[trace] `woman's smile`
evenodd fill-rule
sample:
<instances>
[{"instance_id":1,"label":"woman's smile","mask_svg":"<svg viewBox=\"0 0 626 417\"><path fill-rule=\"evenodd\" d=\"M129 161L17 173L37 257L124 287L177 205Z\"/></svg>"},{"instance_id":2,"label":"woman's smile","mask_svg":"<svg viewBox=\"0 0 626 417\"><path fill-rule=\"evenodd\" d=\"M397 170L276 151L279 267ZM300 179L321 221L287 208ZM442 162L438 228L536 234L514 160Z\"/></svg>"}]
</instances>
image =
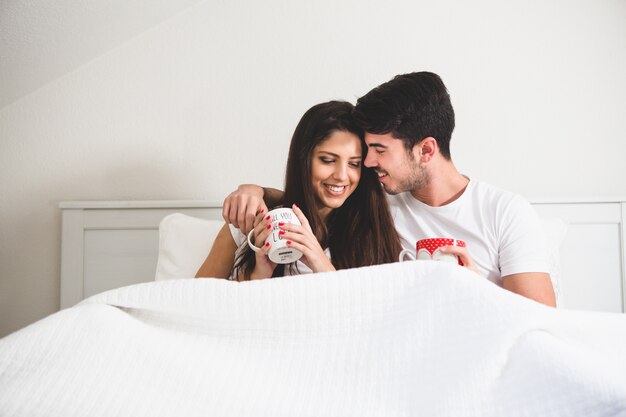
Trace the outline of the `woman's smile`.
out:
<instances>
[{"instance_id":1,"label":"woman's smile","mask_svg":"<svg viewBox=\"0 0 626 417\"><path fill-rule=\"evenodd\" d=\"M358 136L352 133L344 131L335 131L325 140L315 147L312 157L311 170L311 177L320 209L332 209L340 207L356 188L359 182L361 174L362 154L361 142Z\"/></svg>"}]
</instances>

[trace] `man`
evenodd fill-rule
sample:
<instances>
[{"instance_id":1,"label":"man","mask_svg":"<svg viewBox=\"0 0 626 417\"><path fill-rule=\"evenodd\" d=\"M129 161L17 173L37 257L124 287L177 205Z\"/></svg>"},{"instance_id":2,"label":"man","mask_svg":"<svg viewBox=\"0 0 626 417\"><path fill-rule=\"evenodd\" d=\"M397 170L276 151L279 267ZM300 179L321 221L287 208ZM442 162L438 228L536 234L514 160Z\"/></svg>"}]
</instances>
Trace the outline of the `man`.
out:
<instances>
[{"instance_id":1,"label":"man","mask_svg":"<svg viewBox=\"0 0 626 417\"><path fill-rule=\"evenodd\" d=\"M400 75L375 88L357 101L355 116L364 131L368 150L364 165L376 170L380 182L389 196L388 201L404 248L414 248L417 240L432 237L450 237L466 241L471 258L464 248L448 247L448 252L461 256L481 275L508 290L550 306L555 306L555 297L549 274L547 252L540 224L534 211L528 202L516 195L462 175L453 164L450 153L450 141L454 125L454 112L447 89L439 76L428 71ZM230 195L224 202L224 219L245 230L251 227L251 218L263 204L263 191L255 186L241 186L239 190ZM267 190L270 200L280 196L276 190Z\"/></svg>"}]
</instances>

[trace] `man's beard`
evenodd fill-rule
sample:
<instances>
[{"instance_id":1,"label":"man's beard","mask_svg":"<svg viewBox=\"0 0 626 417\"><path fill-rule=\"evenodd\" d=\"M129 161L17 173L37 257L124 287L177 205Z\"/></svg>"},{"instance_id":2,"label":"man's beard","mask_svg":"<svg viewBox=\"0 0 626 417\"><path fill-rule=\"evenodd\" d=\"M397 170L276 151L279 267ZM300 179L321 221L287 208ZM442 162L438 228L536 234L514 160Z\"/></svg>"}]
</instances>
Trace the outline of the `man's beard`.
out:
<instances>
[{"instance_id":1,"label":"man's beard","mask_svg":"<svg viewBox=\"0 0 626 417\"><path fill-rule=\"evenodd\" d=\"M391 189L382 184L384 189L388 194L395 195L404 192L413 192L421 189L430 183L431 179L430 174L425 169L421 163L417 163L411 153L409 159L403 170L404 171L409 173L406 178L401 181L397 186Z\"/></svg>"}]
</instances>

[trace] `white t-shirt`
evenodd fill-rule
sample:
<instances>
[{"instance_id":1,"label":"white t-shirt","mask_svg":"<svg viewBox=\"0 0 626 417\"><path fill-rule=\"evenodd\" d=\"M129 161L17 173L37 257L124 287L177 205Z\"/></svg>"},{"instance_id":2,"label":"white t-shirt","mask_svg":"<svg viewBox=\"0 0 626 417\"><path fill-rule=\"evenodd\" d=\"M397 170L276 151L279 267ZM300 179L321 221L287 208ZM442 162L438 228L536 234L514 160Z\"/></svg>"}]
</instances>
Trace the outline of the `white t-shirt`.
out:
<instances>
[{"instance_id":1,"label":"white t-shirt","mask_svg":"<svg viewBox=\"0 0 626 417\"><path fill-rule=\"evenodd\" d=\"M242 249L247 247L241 245L245 242L247 242L247 236L241 232L241 230L235 227L231 224L229 224L230 231L234 241L238 248L235 257L238 257ZM291 268L290 265L285 265L284 272L284 276L288 276L304 274L312 273L313 271L301 261L296 261L295 266L297 268ZM330 260L330 252L327 247L324 252Z\"/></svg>"},{"instance_id":2,"label":"white t-shirt","mask_svg":"<svg viewBox=\"0 0 626 417\"><path fill-rule=\"evenodd\" d=\"M532 206L522 197L476 180L470 180L465 192L456 200L449 204L439 207L431 207L417 200L409 192L396 195L388 195L388 201L403 248L415 250L416 241L425 238L447 237L465 241L469 252L479 269L479 273L498 285L502 286L502 277L516 273L531 272L549 272L549 264L547 248L541 224Z\"/></svg>"}]
</instances>

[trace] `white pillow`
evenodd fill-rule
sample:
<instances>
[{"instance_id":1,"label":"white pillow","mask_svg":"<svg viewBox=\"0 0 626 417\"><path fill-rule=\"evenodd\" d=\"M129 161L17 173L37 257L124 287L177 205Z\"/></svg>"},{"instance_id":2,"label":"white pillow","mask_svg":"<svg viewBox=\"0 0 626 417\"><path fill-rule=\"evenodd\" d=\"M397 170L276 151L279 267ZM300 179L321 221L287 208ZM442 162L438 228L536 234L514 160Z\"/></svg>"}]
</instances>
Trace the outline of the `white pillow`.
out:
<instances>
[{"instance_id":1,"label":"white pillow","mask_svg":"<svg viewBox=\"0 0 626 417\"><path fill-rule=\"evenodd\" d=\"M224 224L224 220L206 220L178 213L174 213L165 217L159 225L159 250L155 280L161 280L183 278L193 278L206 258L219 231Z\"/></svg>"},{"instance_id":2,"label":"white pillow","mask_svg":"<svg viewBox=\"0 0 626 417\"><path fill-rule=\"evenodd\" d=\"M548 248L550 274L558 305L563 303L560 285L561 264L560 263L560 248L566 236L568 227L566 223L562 219L555 217L540 217L546 239L547 250Z\"/></svg>"}]
</instances>

